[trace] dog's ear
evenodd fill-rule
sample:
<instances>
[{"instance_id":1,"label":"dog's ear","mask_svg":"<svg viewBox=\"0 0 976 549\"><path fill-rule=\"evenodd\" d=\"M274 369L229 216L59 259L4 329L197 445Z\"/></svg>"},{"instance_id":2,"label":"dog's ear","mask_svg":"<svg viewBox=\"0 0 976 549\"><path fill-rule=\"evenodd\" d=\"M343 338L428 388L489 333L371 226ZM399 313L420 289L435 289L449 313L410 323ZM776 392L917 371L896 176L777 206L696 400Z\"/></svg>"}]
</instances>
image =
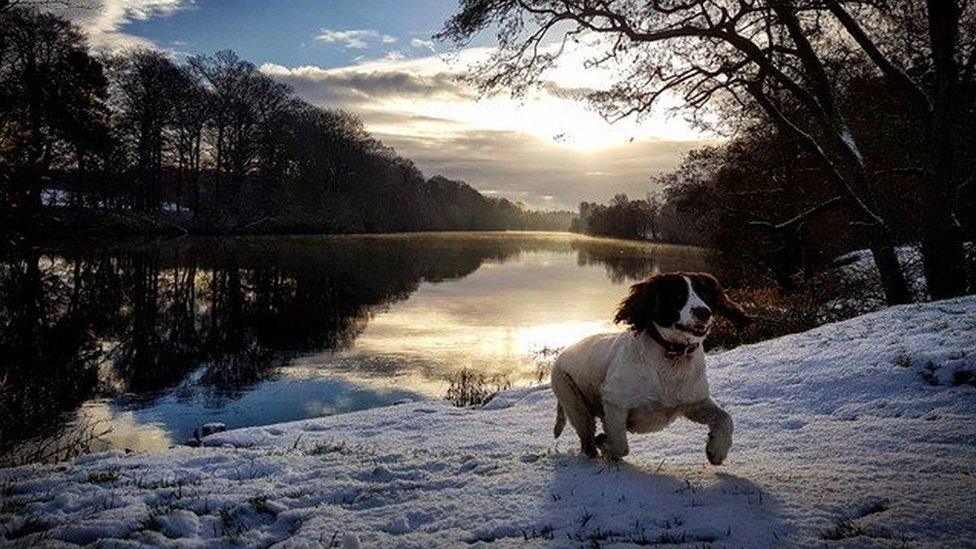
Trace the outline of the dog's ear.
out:
<instances>
[{"instance_id":1,"label":"dog's ear","mask_svg":"<svg viewBox=\"0 0 976 549\"><path fill-rule=\"evenodd\" d=\"M622 301L617 310L614 319L614 323L624 323L636 333L642 333L652 324L654 316L660 305L659 289L660 283L660 277L654 275L641 282L632 285L626 298Z\"/></svg>"},{"instance_id":2,"label":"dog's ear","mask_svg":"<svg viewBox=\"0 0 976 549\"><path fill-rule=\"evenodd\" d=\"M729 297L720 283L714 276L706 273L693 273L688 275L703 288L706 295L700 296L712 307L713 312L731 321L738 330L747 326L752 322L752 318L746 314L742 306Z\"/></svg>"}]
</instances>

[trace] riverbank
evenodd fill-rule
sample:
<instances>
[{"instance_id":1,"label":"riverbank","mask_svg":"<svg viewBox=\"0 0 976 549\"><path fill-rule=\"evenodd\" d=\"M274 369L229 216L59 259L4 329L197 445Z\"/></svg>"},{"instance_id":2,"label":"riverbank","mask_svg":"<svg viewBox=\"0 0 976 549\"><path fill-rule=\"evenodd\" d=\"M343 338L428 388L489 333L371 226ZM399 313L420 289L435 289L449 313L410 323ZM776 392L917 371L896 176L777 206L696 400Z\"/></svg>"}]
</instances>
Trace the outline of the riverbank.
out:
<instances>
[{"instance_id":1,"label":"riverbank","mask_svg":"<svg viewBox=\"0 0 976 549\"><path fill-rule=\"evenodd\" d=\"M725 467L709 467L703 454L704 429L683 420L662 433L633 437L629 461L618 467L579 458L571 436L552 442L553 398L545 386L502 393L482 409L459 409L439 401L419 402L325 418L218 433L204 439L205 447L144 454L103 453L56 465L1 470L0 541L31 544L43 541L85 544L100 539L118 540L120 544L205 545L216 542L260 546L281 542L310 545L423 546L465 543L552 545L602 543L714 543L725 546L817 545L835 540L853 545L924 544L976 544L973 422L976 418L976 296L948 301L897 307L709 357L713 393L736 420L735 444Z\"/></svg>"}]
</instances>

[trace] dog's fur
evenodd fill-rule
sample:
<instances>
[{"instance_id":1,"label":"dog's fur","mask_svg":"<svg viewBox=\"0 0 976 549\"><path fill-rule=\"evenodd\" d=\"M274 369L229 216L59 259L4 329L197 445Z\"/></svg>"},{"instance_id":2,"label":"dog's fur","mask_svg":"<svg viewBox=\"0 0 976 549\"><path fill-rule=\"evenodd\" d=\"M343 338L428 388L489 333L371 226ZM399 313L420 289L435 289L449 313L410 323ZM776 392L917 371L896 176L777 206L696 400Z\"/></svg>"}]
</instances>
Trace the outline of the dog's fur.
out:
<instances>
[{"instance_id":1,"label":"dog's fur","mask_svg":"<svg viewBox=\"0 0 976 549\"><path fill-rule=\"evenodd\" d=\"M716 466L724 462L732 442L733 423L729 415L710 399L702 343L711 327L712 313L722 315L740 326L749 320L740 306L731 300L714 277L703 273L670 273L655 275L633 286L616 313L615 321L628 324L628 331L591 336L564 350L557 359L552 370L552 388L558 401L554 435L559 438L567 418L579 435L582 452L594 458L598 450L608 459L616 460L628 454L627 432L642 433L662 430L679 415L710 427L706 451L707 459ZM596 417L602 420L604 434L595 435Z\"/></svg>"}]
</instances>

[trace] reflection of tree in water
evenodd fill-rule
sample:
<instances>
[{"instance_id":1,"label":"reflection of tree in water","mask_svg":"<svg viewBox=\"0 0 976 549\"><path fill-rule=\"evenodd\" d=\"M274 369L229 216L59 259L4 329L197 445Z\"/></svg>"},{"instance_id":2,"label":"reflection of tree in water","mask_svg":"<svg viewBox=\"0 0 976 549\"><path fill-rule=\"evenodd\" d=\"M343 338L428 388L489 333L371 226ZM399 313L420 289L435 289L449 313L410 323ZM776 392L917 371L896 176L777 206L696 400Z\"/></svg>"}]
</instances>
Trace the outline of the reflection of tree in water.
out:
<instances>
[{"instance_id":1,"label":"reflection of tree in water","mask_svg":"<svg viewBox=\"0 0 976 549\"><path fill-rule=\"evenodd\" d=\"M603 266L608 277L615 285L640 280L654 273L681 270L707 270L711 263L704 253L688 248L609 240L582 240L572 242L572 247L577 253L577 265L588 266L596 265Z\"/></svg>"},{"instance_id":2,"label":"reflection of tree in water","mask_svg":"<svg viewBox=\"0 0 976 549\"><path fill-rule=\"evenodd\" d=\"M101 353L93 335L86 327L87 320L79 292L73 291L73 283L82 275L78 269L66 273L52 274L50 262L43 261L38 251L30 250L0 266L0 355L0 418L0 453L16 441L33 434L41 426L50 426L65 408L77 407L96 388L98 358Z\"/></svg>"},{"instance_id":3,"label":"reflection of tree in water","mask_svg":"<svg viewBox=\"0 0 976 549\"><path fill-rule=\"evenodd\" d=\"M348 347L363 330L376 309L409 296L422 281L435 281L466 276L486 261L506 261L528 246L525 242L459 242L448 238L430 241L369 239L268 239L244 240L193 240L185 244L69 249L41 253L33 249L6 257L0 265L0 398L0 412L7 420L0 428L0 455L19 440L53 433L66 413L94 396L130 393L134 399L150 401L198 371L195 382L213 391L215 398L233 398L252 384L268 376L283 359L300 353Z\"/></svg>"},{"instance_id":4,"label":"reflection of tree in water","mask_svg":"<svg viewBox=\"0 0 976 549\"><path fill-rule=\"evenodd\" d=\"M577 263L581 266L587 266L598 265L603 266L608 277L615 284L620 284L630 281L635 281L645 277L654 272L655 262L652 257L628 257L624 258L614 256L612 252L605 250L583 249L577 249Z\"/></svg>"}]
</instances>

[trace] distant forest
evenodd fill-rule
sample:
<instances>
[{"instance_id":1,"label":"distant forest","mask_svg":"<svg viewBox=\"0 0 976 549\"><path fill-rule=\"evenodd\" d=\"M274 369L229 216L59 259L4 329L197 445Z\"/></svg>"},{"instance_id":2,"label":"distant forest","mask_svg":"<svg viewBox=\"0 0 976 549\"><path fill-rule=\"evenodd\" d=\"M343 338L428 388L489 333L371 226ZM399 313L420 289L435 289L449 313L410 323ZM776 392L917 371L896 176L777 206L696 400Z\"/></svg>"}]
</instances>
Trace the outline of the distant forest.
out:
<instances>
[{"instance_id":1,"label":"distant forest","mask_svg":"<svg viewBox=\"0 0 976 549\"><path fill-rule=\"evenodd\" d=\"M81 32L66 19L31 8L4 3L0 8L0 227L7 235L22 229L48 236L91 233L126 234L141 232L209 233L306 233L462 230L567 230L573 213L532 211L503 198L486 197L465 183L438 176L426 178L414 164L369 134L356 116L345 111L312 106L229 50L176 62L161 51L133 49L109 55L91 53Z\"/></svg>"}]
</instances>

